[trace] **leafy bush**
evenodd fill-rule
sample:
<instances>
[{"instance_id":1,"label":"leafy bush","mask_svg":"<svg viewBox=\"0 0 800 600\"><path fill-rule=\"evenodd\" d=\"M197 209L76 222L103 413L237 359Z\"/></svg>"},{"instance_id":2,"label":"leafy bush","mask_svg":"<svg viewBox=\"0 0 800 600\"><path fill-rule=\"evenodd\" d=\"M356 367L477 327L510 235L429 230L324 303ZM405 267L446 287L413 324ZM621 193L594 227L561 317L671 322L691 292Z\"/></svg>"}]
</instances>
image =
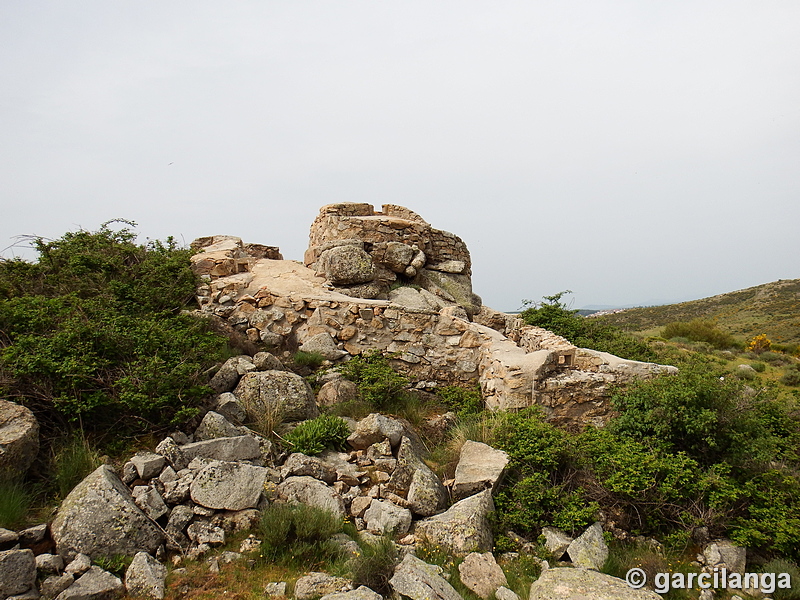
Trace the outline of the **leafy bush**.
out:
<instances>
[{"instance_id":1,"label":"leafy bush","mask_svg":"<svg viewBox=\"0 0 800 600\"><path fill-rule=\"evenodd\" d=\"M343 376L357 384L362 398L377 409L381 409L399 395L408 384L408 379L394 370L390 364L387 356L378 351L371 351L359 356L354 357L340 368Z\"/></svg>"},{"instance_id":2,"label":"leafy bush","mask_svg":"<svg viewBox=\"0 0 800 600\"><path fill-rule=\"evenodd\" d=\"M289 433L285 438L290 445L293 452L298 452L308 455L318 455L326 449L342 450L350 432L347 423L339 417L331 415L322 415L316 418L302 422Z\"/></svg>"},{"instance_id":3,"label":"leafy bush","mask_svg":"<svg viewBox=\"0 0 800 600\"><path fill-rule=\"evenodd\" d=\"M2 481L0 484L0 528L11 529L15 529L23 524L24 520L30 509L33 499L33 495L25 484L19 481Z\"/></svg>"},{"instance_id":4,"label":"leafy bush","mask_svg":"<svg viewBox=\"0 0 800 600\"><path fill-rule=\"evenodd\" d=\"M678 374L637 383L612 397L612 404L621 414L608 425L612 431L636 440L659 446L668 452L684 452L703 466L725 460L732 460L738 464L744 460L768 453L769 449L764 446L768 433L759 421L754 402L742 392L741 383L730 377L719 377L700 361L681 369ZM748 405L755 410L743 410Z\"/></svg>"},{"instance_id":5,"label":"leafy bush","mask_svg":"<svg viewBox=\"0 0 800 600\"><path fill-rule=\"evenodd\" d=\"M695 342L704 342L715 348L722 350L728 348L735 347L737 343L733 336L719 329L714 321L702 319L694 319L689 322L674 322L667 324L661 332L661 336L667 339L682 338Z\"/></svg>"},{"instance_id":6,"label":"leafy bush","mask_svg":"<svg viewBox=\"0 0 800 600\"><path fill-rule=\"evenodd\" d=\"M259 530L262 541L262 556L266 562L274 562L284 566L314 570L340 557L342 549L329 538L342 531L343 525L342 519L327 511L309 505L272 503L262 514Z\"/></svg>"},{"instance_id":7,"label":"leafy bush","mask_svg":"<svg viewBox=\"0 0 800 600\"><path fill-rule=\"evenodd\" d=\"M766 368L766 364L762 362L754 362L749 365L756 371L756 372L761 373L765 372Z\"/></svg>"},{"instance_id":8,"label":"leafy bush","mask_svg":"<svg viewBox=\"0 0 800 600\"><path fill-rule=\"evenodd\" d=\"M743 546L753 548L762 548L778 552L795 560L800 559L800 478L780 469L771 469L751 477L743 483L742 496L746 503L746 508L741 516L734 520L730 533L731 539Z\"/></svg>"},{"instance_id":9,"label":"leafy bush","mask_svg":"<svg viewBox=\"0 0 800 600\"><path fill-rule=\"evenodd\" d=\"M478 413L483 410L484 404L480 388L467 389L456 386L447 386L437 390L436 395L440 397L445 405L456 412L460 416L464 416Z\"/></svg>"},{"instance_id":10,"label":"leafy bush","mask_svg":"<svg viewBox=\"0 0 800 600\"><path fill-rule=\"evenodd\" d=\"M666 523L674 524L681 522L688 504L699 501L701 497L700 488L701 471L697 462L680 452L675 454L654 449L645 444L616 436L609 429L597 430L590 428L585 431L577 441L580 456L601 488L594 488L595 499L606 507L613 506L620 526L641 531L663 530Z\"/></svg>"},{"instance_id":11,"label":"leafy bush","mask_svg":"<svg viewBox=\"0 0 800 600\"><path fill-rule=\"evenodd\" d=\"M325 358L322 354L315 352L297 351L292 358L295 364L308 367L312 369L318 369L325 360Z\"/></svg>"},{"instance_id":12,"label":"leafy bush","mask_svg":"<svg viewBox=\"0 0 800 600\"><path fill-rule=\"evenodd\" d=\"M114 232L105 223L98 232L78 231L49 242L37 238L34 243L40 257L34 264L21 260L0 261L0 393L33 409L44 428L62 429L64 422L82 422L87 430L101 432L139 431L179 421L195 413L202 397L211 390L204 385L203 371L220 357L226 346L224 339L210 332L206 321L182 314L181 309L192 299L197 282L188 262L191 251L179 248L171 237L165 242L153 241L141 246L134 243L135 235L127 228Z\"/></svg>"},{"instance_id":13,"label":"leafy bush","mask_svg":"<svg viewBox=\"0 0 800 600\"><path fill-rule=\"evenodd\" d=\"M523 305L528 307L519 314L527 324L544 328L565 338L578 347L584 347L606 352L631 360L651 361L655 360L655 353L645 342L612 326L595 319L582 317L575 311L569 309L560 301L563 295L571 292L565 291L554 295L544 297L545 302L532 306L532 302L523 300Z\"/></svg>"},{"instance_id":14,"label":"leafy bush","mask_svg":"<svg viewBox=\"0 0 800 600\"><path fill-rule=\"evenodd\" d=\"M526 409L517 413L505 413L493 422L491 438L492 445L507 452L510 458L508 482L495 498L498 531L504 532L509 528L522 533L537 534L543 525L551 524L569 531L575 531L590 524L595 518L598 507L597 503L585 501L582 489L577 488L564 478L562 470L570 462L571 442L568 434L543 421L540 411L533 409Z\"/></svg>"}]
</instances>

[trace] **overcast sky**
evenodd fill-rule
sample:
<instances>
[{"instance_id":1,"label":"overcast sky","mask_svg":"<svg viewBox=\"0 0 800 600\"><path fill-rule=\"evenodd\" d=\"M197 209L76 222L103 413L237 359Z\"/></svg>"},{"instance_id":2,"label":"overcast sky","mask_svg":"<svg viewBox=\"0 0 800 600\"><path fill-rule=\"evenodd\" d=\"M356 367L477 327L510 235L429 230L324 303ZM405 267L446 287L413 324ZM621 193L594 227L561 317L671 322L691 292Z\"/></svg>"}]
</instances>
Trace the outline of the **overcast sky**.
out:
<instances>
[{"instance_id":1,"label":"overcast sky","mask_svg":"<svg viewBox=\"0 0 800 600\"><path fill-rule=\"evenodd\" d=\"M0 6L0 247L6 257L25 252L10 247L19 233L53 237L119 217L136 221L141 240L172 235L187 242L202 235L225 234L280 247L286 258L302 260L310 225L322 205L342 201L401 204L419 213L435 227L461 235L472 252L474 289L488 305L501 310L519 309L521 302L571 288L575 307L684 301L800 275L800 3L796 0L644 1L640 0L404 1L66 1L4 0Z\"/></svg>"}]
</instances>

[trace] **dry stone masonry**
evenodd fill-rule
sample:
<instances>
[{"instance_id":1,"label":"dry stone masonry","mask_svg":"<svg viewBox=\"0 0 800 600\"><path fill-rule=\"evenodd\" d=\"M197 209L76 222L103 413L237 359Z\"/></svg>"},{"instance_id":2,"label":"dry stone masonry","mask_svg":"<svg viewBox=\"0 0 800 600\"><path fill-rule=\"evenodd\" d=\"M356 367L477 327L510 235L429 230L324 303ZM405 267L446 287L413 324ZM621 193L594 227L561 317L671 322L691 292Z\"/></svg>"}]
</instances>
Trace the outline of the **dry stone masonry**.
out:
<instances>
[{"instance_id":1,"label":"dry stone masonry","mask_svg":"<svg viewBox=\"0 0 800 600\"><path fill-rule=\"evenodd\" d=\"M315 351L334 364L373 350L393 353L395 367L407 374L421 390L451 384L468 386L479 382L487 407L493 410L518 409L533 405L541 406L551 420L562 425L603 424L610 414L608 391L613 384L675 371L673 367L624 360L611 355L577 347L546 330L525 325L521 319L486 308L472 291L470 253L460 237L434 228L417 214L402 206L384 205L379 213L370 204L342 203L324 206L311 226L310 241L303 263L282 260L277 248L244 244L239 238L224 236L203 237L192 244L202 251L192 257L196 272L206 280L197 292L202 314L222 318L252 342L277 352ZM211 385L220 391L234 391L224 381L255 367L239 364L216 376ZM328 387L325 403L336 402L335 386Z\"/></svg>"}]
</instances>

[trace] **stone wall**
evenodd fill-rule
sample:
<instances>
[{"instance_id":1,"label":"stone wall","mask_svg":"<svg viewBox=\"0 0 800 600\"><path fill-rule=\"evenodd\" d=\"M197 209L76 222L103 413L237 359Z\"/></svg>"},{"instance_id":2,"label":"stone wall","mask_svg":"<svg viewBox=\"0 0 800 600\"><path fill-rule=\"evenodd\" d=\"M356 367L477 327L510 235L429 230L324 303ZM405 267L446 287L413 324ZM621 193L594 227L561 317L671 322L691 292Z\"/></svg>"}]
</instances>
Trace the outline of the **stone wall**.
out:
<instances>
[{"instance_id":1,"label":"stone wall","mask_svg":"<svg viewBox=\"0 0 800 600\"><path fill-rule=\"evenodd\" d=\"M217 235L200 238L192 242L191 249L203 250L191 258L194 271L203 278L211 280L235 274L249 272L255 261L262 259L283 260L282 255L277 247L258 244L243 244L240 237Z\"/></svg>"},{"instance_id":2,"label":"stone wall","mask_svg":"<svg viewBox=\"0 0 800 600\"><path fill-rule=\"evenodd\" d=\"M475 304L468 272L469 254L459 237L432 228L419 215L401 207L385 205L379 214L369 204L336 204L323 207L312 227L306 263L255 257L238 238L215 236L197 245L204 250L192 259L196 269L206 280L197 291L202 313L221 317L255 344L289 355L311 340L323 344L334 363L373 350L394 354L393 364L422 389L454 384L469 386L479 383L486 406L494 410L513 410L540 405L551 420L566 425L601 424L610 414L609 391L612 384L676 371L671 367L623 360L612 355L576 347L563 338L541 328L525 325L521 319ZM449 258L465 265L462 273L431 270L431 259ZM384 289L378 297L359 298L355 291L388 283L387 271L394 275L395 289ZM416 267L412 278L405 270L419 253L424 255L423 264Z\"/></svg>"},{"instance_id":3,"label":"stone wall","mask_svg":"<svg viewBox=\"0 0 800 600\"><path fill-rule=\"evenodd\" d=\"M310 228L309 245L304 257L305 265L326 276L338 291L356 297L385 299L392 288L399 283L413 283L449 301L458 303L470 314L477 313L482 302L472 292L470 255L466 245L458 236L432 227L416 213L406 208L394 205L384 205L379 213L369 204L341 203L324 206ZM341 269L342 261L352 264L359 261L364 263L359 268Z\"/></svg>"}]
</instances>

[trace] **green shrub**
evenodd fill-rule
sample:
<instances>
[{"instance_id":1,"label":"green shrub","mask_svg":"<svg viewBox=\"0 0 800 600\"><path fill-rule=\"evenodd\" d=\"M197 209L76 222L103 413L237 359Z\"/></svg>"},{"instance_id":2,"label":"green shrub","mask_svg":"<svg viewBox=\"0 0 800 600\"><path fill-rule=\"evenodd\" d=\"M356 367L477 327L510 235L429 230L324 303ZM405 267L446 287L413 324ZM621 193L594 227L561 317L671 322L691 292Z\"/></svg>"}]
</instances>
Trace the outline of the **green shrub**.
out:
<instances>
[{"instance_id":1,"label":"green shrub","mask_svg":"<svg viewBox=\"0 0 800 600\"><path fill-rule=\"evenodd\" d=\"M516 413L505 413L496 422L493 429L493 444L510 455L510 467L518 469L524 472L550 470L556 469L566 458L569 451L568 438L566 433L543 420L542 412L535 406Z\"/></svg>"},{"instance_id":2,"label":"green shrub","mask_svg":"<svg viewBox=\"0 0 800 600\"><path fill-rule=\"evenodd\" d=\"M522 302L527 308L519 314L527 324L544 328L565 338L578 347L590 348L632 360L653 361L657 357L647 343L610 325L593 318L584 318L561 302L561 297L571 291L565 291L554 295L544 297L545 302L533 306L533 302L526 300Z\"/></svg>"},{"instance_id":3,"label":"green shrub","mask_svg":"<svg viewBox=\"0 0 800 600\"><path fill-rule=\"evenodd\" d=\"M101 464L99 453L92 449L82 432L76 432L69 437L57 451L53 459L54 473L53 477L59 499L65 498L74 487Z\"/></svg>"},{"instance_id":4,"label":"green shrub","mask_svg":"<svg viewBox=\"0 0 800 600\"><path fill-rule=\"evenodd\" d=\"M681 338L695 342L703 342L708 344L714 348L722 350L739 345L733 336L719 329L714 321L697 318L687 322L673 322L666 325L661 332L661 336L667 339Z\"/></svg>"},{"instance_id":5,"label":"green shrub","mask_svg":"<svg viewBox=\"0 0 800 600\"><path fill-rule=\"evenodd\" d=\"M742 484L742 497L747 504L743 514L735 519L731 527L730 538L740 545L753 548L760 548L778 552L794 560L800 559L800 478L780 469L771 469L753 476Z\"/></svg>"},{"instance_id":6,"label":"green shrub","mask_svg":"<svg viewBox=\"0 0 800 600\"><path fill-rule=\"evenodd\" d=\"M766 451L764 446L768 433L753 410L744 410L748 405L753 406L755 402L742 392L742 383L731 377L720 377L709 369L707 363L697 362L685 366L675 375L639 382L612 396L612 404L621 414L608 425L612 431L635 440L659 446L670 452L684 452L704 466L724 460L740 463Z\"/></svg>"},{"instance_id":7,"label":"green shrub","mask_svg":"<svg viewBox=\"0 0 800 600\"><path fill-rule=\"evenodd\" d=\"M800 367L796 365L787 368L781 377L780 380L781 383L788 386L800 386Z\"/></svg>"},{"instance_id":8,"label":"green shrub","mask_svg":"<svg viewBox=\"0 0 800 600\"><path fill-rule=\"evenodd\" d=\"M389 363L389 358L378 351L371 351L359 356L354 357L340 368L343 376L357 384L362 398L377 409L381 409L395 398L402 390L408 386L408 379L395 371Z\"/></svg>"},{"instance_id":9,"label":"green shrub","mask_svg":"<svg viewBox=\"0 0 800 600\"><path fill-rule=\"evenodd\" d=\"M387 537L383 537L373 542L367 541L359 543L360 553L349 561L354 587L365 586L386 597L391 596L391 588L389 583L398 560L396 547L393 541Z\"/></svg>"},{"instance_id":10,"label":"green shrub","mask_svg":"<svg viewBox=\"0 0 800 600\"><path fill-rule=\"evenodd\" d=\"M271 562L286 566L311 570L315 570L341 557L342 549L329 538L343 531L343 520L330 512L309 505L272 503L262 514L259 531L262 542L262 556L265 562Z\"/></svg>"},{"instance_id":11,"label":"green shrub","mask_svg":"<svg viewBox=\"0 0 800 600\"><path fill-rule=\"evenodd\" d=\"M568 434L543 421L541 413L538 409L526 409L517 413L506 413L499 416L491 423L491 445L508 452L510 459L507 483L495 497L497 530L504 533L508 527L520 533L537 534L543 525L551 524L569 531L576 531L590 524L595 518L599 506L594 502L586 501L583 490L562 479L560 470L569 463L572 447Z\"/></svg>"},{"instance_id":12,"label":"green shrub","mask_svg":"<svg viewBox=\"0 0 800 600\"><path fill-rule=\"evenodd\" d=\"M325 360L325 358L322 354L315 352L298 351L293 355L293 360L296 365L308 367L312 369L318 369Z\"/></svg>"},{"instance_id":13,"label":"green shrub","mask_svg":"<svg viewBox=\"0 0 800 600\"><path fill-rule=\"evenodd\" d=\"M456 386L446 386L437 390L436 395L440 397L443 403L449 408L454 411L460 416L464 416L481 412L484 407L483 399L479 388L468 389Z\"/></svg>"},{"instance_id":14,"label":"green shrub","mask_svg":"<svg viewBox=\"0 0 800 600\"><path fill-rule=\"evenodd\" d=\"M23 524L26 516L30 510L33 499L33 495L27 486L23 483L19 481L2 481L0 484L0 528L11 529L16 529Z\"/></svg>"},{"instance_id":15,"label":"green shrub","mask_svg":"<svg viewBox=\"0 0 800 600\"><path fill-rule=\"evenodd\" d=\"M758 355L760 360L771 364L781 364L787 361L787 357L781 353L770 351L764 351Z\"/></svg>"},{"instance_id":16,"label":"green shrub","mask_svg":"<svg viewBox=\"0 0 800 600\"><path fill-rule=\"evenodd\" d=\"M765 363L761 362L754 362L749 365L756 371L756 372L761 373L765 372L766 368L766 367Z\"/></svg>"},{"instance_id":17,"label":"green shrub","mask_svg":"<svg viewBox=\"0 0 800 600\"><path fill-rule=\"evenodd\" d=\"M318 455L326 449L342 450L350 432L349 428L346 422L339 417L331 415L322 415L316 418L302 422L284 437L293 452L298 452L308 455Z\"/></svg>"},{"instance_id":18,"label":"green shrub","mask_svg":"<svg viewBox=\"0 0 800 600\"><path fill-rule=\"evenodd\" d=\"M78 231L49 242L37 238L34 244L40 256L35 264L20 260L0 260L0 329L3 333L0 367L1 394L32 408L45 430L62 430L65 422L83 422L83 427L95 433L139 432L170 424L195 414L203 396L208 393L203 372L223 354L227 342L209 330L207 321L180 313L194 295L197 281L189 263L190 250L179 248L173 240L136 245L131 230L112 231L105 223L98 232Z\"/></svg>"},{"instance_id":19,"label":"green shrub","mask_svg":"<svg viewBox=\"0 0 800 600\"><path fill-rule=\"evenodd\" d=\"M666 523L680 523L686 506L703 498L698 482L703 474L697 462L682 453L663 452L642 443L616 436L609 429L598 430L591 428L585 431L576 442L585 467L589 469L596 481L603 489L602 500L615 506L619 526L640 531L654 531L663 528Z\"/></svg>"}]
</instances>

